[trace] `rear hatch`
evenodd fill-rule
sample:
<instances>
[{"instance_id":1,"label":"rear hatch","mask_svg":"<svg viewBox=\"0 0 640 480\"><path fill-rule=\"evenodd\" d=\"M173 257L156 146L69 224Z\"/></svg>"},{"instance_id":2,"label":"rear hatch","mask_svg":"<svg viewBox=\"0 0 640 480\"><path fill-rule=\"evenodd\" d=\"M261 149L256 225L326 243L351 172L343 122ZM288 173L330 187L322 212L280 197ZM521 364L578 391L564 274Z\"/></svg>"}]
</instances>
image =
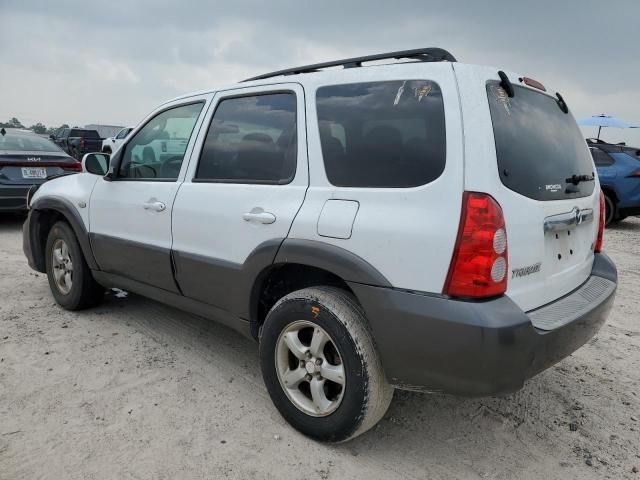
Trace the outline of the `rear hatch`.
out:
<instances>
[{"instance_id":1,"label":"rear hatch","mask_svg":"<svg viewBox=\"0 0 640 480\"><path fill-rule=\"evenodd\" d=\"M522 76L511 72L507 74L513 86L514 95L509 97L495 68L475 67L459 76L461 91L473 105L473 124L465 114L466 157L465 162L465 189L488 192L499 202L503 210L507 229L509 273L507 293L524 311L530 311L556 300L581 286L589 277L593 264L599 214L599 188L594 165L586 143L570 111L566 113L555 93L526 85Z\"/></svg>"}]
</instances>

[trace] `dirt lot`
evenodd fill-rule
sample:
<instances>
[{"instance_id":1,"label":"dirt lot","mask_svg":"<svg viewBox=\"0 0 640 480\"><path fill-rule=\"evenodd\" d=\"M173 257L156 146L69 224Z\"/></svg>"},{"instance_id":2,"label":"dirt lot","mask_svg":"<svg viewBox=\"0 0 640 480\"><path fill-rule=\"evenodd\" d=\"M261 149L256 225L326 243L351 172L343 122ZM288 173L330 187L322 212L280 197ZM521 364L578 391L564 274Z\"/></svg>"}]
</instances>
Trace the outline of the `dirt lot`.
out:
<instances>
[{"instance_id":1,"label":"dirt lot","mask_svg":"<svg viewBox=\"0 0 640 480\"><path fill-rule=\"evenodd\" d=\"M45 276L29 270L21 250L21 219L3 216L0 225L0 479L146 478L169 479L196 478L344 479L447 478L640 478L640 417L640 219L628 219L606 232L606 249L619 267L620 285L612 316L596 338L569 358L529 382L522 391L506 398L469 399L398 392L387 415L374 430L347 444L336 446L314 443L289 428L270 403L259 373L256 345L225 328L143 298L110 296L101 308L79 313L64 312L53 303Z\"/></svg>"}]
</instances>

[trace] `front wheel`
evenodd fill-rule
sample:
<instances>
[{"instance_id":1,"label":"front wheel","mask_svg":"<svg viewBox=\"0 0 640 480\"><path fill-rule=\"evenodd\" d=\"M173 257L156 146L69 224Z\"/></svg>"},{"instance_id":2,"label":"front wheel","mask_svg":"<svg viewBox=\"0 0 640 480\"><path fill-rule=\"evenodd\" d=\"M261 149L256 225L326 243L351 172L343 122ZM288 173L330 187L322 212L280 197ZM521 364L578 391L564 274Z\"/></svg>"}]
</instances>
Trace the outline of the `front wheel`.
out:
<instances>
[{"instance_id":1,"label":"front wheel","mask_svg":"<svg viewBox=\"0 0 640 480\"><path fill-rule=\"evenodd\" d=\"M393 389L387 382L362 310L353 296L344 290L328 287L315 287L296 291L282 298L270 311L265 322L260 340L260 360L265 383L274 404L284 418L295 428L307 436L324 441L346 441L363 433L375 425L385 413L393 396Z\"/></svg>"},{"instance_id":2,"label":"front wheel","mask_svg":"<svg viewBox=\"0 0 640 480\"><path fill-rule=\"evenodd\" d=\"M85 260L75 234L69 225L61 221L54 224L49 233L46 244L46 270L51 291L57 303L67 310L80 310L97 305L104 298L104 288L95 281Z\"/></svg>"}]
</instances>

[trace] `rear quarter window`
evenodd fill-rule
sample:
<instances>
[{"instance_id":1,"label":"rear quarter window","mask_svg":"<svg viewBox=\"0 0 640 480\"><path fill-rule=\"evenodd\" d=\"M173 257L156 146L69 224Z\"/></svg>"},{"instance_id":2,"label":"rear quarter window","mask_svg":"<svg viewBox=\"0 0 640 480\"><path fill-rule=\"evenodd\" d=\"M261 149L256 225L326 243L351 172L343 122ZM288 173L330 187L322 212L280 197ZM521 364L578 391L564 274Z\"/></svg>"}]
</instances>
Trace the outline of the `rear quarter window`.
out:
<instances>
[{"instance_id":1,"label":"rear quarter window","mask_svg":"<svg viewBox=\"0 0 640 480\"><path fill-rule=\"evenodd\" d=\"M545 201L590 196L594 189L594 180L568 186L567 179L575 175L594 175L594 165L585 140L571 114L565 114L552 96L524 87L514 85L515 94L510 99L497 81L490 81L486 86L494 134L498 169L502 183L508 188L532 199Z\"/></svg>"},{"instance_id":2,"label":"rear quarter window","mask_svg":"<svg viewBox=\"0 0 640 480\"><path fill-rule=\"evenodd\" d=\"M438 178L444 170L446 157L446 139L444 109L441 90L437 83L427 80L401 80L326 86L317 90L316 98L320 138L326 174L330 184L342 187L404 188L424 185Z\"/></svg>"}]
</instances>

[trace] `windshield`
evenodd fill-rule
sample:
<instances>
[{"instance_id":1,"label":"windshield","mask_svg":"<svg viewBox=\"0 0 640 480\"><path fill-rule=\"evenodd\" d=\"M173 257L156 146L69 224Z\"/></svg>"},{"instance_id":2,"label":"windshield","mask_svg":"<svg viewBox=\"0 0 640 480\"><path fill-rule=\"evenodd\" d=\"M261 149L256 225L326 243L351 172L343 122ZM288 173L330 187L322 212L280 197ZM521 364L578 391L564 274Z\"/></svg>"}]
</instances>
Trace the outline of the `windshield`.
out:
<instances>
[{"instance_id":1,"label":"windshield","mask_svg":"<svg viewBox=\"0 0 640 480\"><path fill-rule=\"evenodd\" d=\"M32 151L55 152L62 152L62 150L55 144L46 138L40 137L34 134L13 134L8 130L5 135L0 135L0 150L9 151Z\"/></svg>"},{"instance_id":2,"label":"windshield","mask_svg":"<svg viewBox=\"0 0 640 480\"><path fill-rule=\"evenodd\" d=\"M502 183L509 189L536 200L554 200L589 196L594 191L594 181L582 181L577 185L569 184L566 180L574 175L593 176L594 165L586 143L572 115L563 113L555 98L525 87L514 86L515 94L511 99L497 82L488 82L486 86L494 132L498 168Z\"/></svg>"}]
</instances>

